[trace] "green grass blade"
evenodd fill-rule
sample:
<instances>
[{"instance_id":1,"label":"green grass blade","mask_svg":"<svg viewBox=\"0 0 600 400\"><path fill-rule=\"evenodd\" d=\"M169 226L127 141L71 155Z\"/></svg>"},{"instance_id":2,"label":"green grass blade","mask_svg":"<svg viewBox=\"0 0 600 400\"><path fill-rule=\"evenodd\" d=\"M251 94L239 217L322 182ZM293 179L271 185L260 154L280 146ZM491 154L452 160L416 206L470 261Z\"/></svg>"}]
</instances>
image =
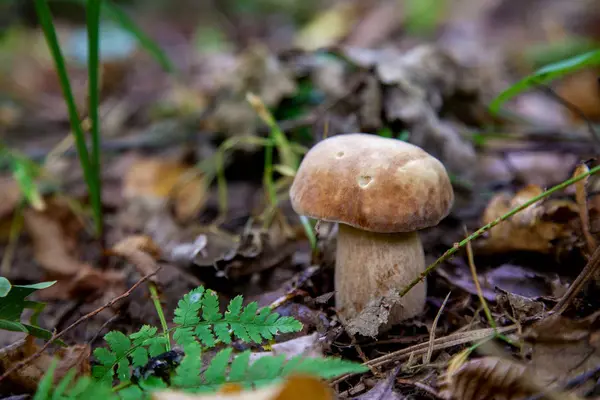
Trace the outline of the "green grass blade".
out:
<instances>
[{"instance_id":1,"label":"green grass blade","mask_svg":"<svg viewBox=\"0 0 600 400\"><path fill-rule=\"evenodd\" d=\"M99 69L100 65L99 54L99 33L101 0L88 0L86 9L88 42L88 60L89 108L88 112L91 123L92 149L91 163L94 174L95 195L91 199L94 216L96 231L98 235L102 235L103 227L101 192L101 141L100 132L99 109L100 98L99 87Z\"/></svg>"},{"instance_id":2,"label":"green grass blade","mask_svg":"<svg viewBox=\"0 0 600 400\"><path fill-rule=\"evenodd\" d=\"M80 120L69 80L65 61L58 40L52 19L51 12L46 0L35 0L35 8L51 54L53 58L64 98L67 106L70 124L72 128L76 146L84 176L86 182L92 199L97 198L94 173L86 145L84 133L80 123Z\"/></svg>"},{"instance_id":3,"label":"green grass blade","mask_svg":"<svg viewBox=\"0 0 600 400\"><path fill-rule=\"evenodd\" d=\"M513 97L535 86L547 83L577 70L590 66L596 65L600 65L600 49L591 51L585 53L559 62L553 63L539 69L532 74L526 77L505 90L496 97L491 103L489 108L492 113L497 114L504 103Z\"/></svg>"},{"instance_id":4,"label":"green grass blade","mask_svg":"<svg viewBox=\"0 0 600 400\"><path fill-rule=\"evenodd\" d=\"M161 65L164 70L170 73L174 73L175 69L174 65L166 54L158 45L158 44L142 31L126 13L110 1L104 0L103 3L103 10L110 19L116 22L124 29L134 35L143 48L154 57L157 62Z\"/></svg>"}]
</instances>

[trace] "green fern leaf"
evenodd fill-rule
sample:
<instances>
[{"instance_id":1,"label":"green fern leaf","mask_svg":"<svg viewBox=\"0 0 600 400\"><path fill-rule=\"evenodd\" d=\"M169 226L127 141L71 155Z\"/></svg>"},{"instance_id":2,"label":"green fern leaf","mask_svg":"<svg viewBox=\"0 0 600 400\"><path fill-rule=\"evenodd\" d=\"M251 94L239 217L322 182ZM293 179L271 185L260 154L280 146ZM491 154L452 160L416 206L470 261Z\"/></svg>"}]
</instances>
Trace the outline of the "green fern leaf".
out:
<instances>
[{"instance_id":1,"label":"green fern leaf","mask_svg":"<svg viewBox=\"0 0 600 400\"><path fill-rule=\"evenodd\" d=\"M369 371L368 367L358 363L336 358L307 358L303 356L296 356L289 360L284 367L282 372L282 376L286 376L292 373L304 373L314 375L324 379L330 379L339 376L351 373L361 373Z\"/></svg>"},{"instance_id":2,"label":"green fern leaf","mask_svg":"<svg viewBox=\"0 0 600 400\"><path fill-rule=\"evenodd\" d=\"M190 326L186 327L182 327L175 329L173 336L174 341L184 347L188 344L194 342L194 335L193 328Z\"/></svg>"},{"instance_id":3,"label":"green fern leaf","mask_svg":"<svg viewBox=\"0 0 600 400\"><path fill-rule=\"evenodd\" d=\"M141 329L137 332L133 333L129 336L132 341L134 346L140 346L145 344L149 340L155 337L157 332L157 327L153 327L149 325L143 325Z\"/></svg>"},{"instance_id":4,"label":"green fern leaf","mask_svg":"<svg viewBox=\"0 0 600 400\"><path fill-rule=\"evenodd\" d=\"M127 358L123 358L118 361L117 366L117 375L118 379L122 382L125 382L129 380L130 374L129 365L129 361Z\"/></svg>"},{"instance_id":5,"label":"green fern leaf","mask_svg":"<svg viewBox=\"0 0 600 400\"><path fill-rule=\"evenodd\" d=\"M247 331L246 326L241 323L233 322L231 322L230 325L232 331L235 336L239 339L245 342L251 342L251 339Z\"/></svg>"},{"instance_id":6,"label":"green fern leaf","mask_svg":"<svg viewBox=\"0 0 600 400\"><path fill-rule=\"evenodd\" d=\"M201 286L187 293L178 303L178 306L175 311L174 323L183 326L197 325L200 321L198 313L202 306L203 295L206 290Z\"/></svg>"},{"instance_id":7,"label":"green fern leaf","mask_svg":"<svg viewBox=\"0 0 600 400\"><path fill-rule=\"evenodd\" d=\"M212 291L208 291L205 296L203 302L202 312L202 316L205 321L212 322L219 321L223 318L219 310L219 302L218 297L216 293Z\"/></svg>"},{"instance_id":8,"label":"green fern leaf","mask_svg":"<svg viewBox=\"0 0 600 400\"><path fill-rule=\"evenodd\" d=\"M195 334L204 346L209 347L209 348L215 346L216 342L213 334L210 328L210 326L206 325L198 325L195 330Z\"/></svg>"},{"instance_id":9,"label":"green fern leaf","mask_svg":"<svg viewBox=\"0 0 600 400\"><path fill-rule=\"evenodd\" d=\"M202 351L200 345L196 342L193 341L184 346L185 356L180 364L176 369L175 374L172 380L172 386L180 388L192 388L200 386L202 382L200 376L200 371L202 367L202 360L201 355Z\"/></svg>"},{"instance_id":10,"label":"green fern leaf","mask_svg":"<svg viewBox=\"0 0 600 400\"><path fill-rule=\"evenodd\" d=\"M148 363L149 358L148 351L146 348L142 347L137 347L131 352L132 364L133 367L139 367L144 365Z\"/></svg>"},{"instance_id":11,"label":"green fern leaf","mask_svg":"<svg viewBox=\"0 0 600 400\"><path fill-rule=\"evenodd\" d=\"M228 379L231 382L243 382L245 378L249 368L249 364L251 353L249 350L236 356L232 362L230 367L230 371Z\"/></svg>"},{"instance_id":12,"label":"green fern leaf","mask_svg":"<svg viewBox=\"0 0 600 400\"><path fill-rule=\"evenodd\" d=\"M106 366L109 365L113 365L115 364L117 360L117 356L112 352L105 348L100 348L100 347L95 349L93 353L97 360L102 364Z\"/></svg>"},{"instance_id":13,"label":"green fern leaf","mask_svg":"<svg viewBox=\"0 0 600 400\"><path fill-rule=\"evenodd\" d=\"M205 384L211 385L220 384L224 383L226 378L226 369L228 365L231 354L233 350L232 348L225 348L217 353L211 361L209 365L204 374L204 378Z\"/></svg>"},{"instance_id":14,"label":"green fern leaf","mask_svg":"<svg viewBox=\"0 0 600 400\"><path fill-rule=\"evenodd\" d=\"M243 322L249 323L254 321L256 316L256 313L258 309L258 305L257 302L251 302L244 308L240 316L240 321Z\"/></svg>"},{"instance_id":15,"label":"green fern leaf","mask_svg":"<svg viewBox=\"0 0 600 400\"><path fill-rule=\"evenodd\" d=\"M118 394L120 400L138 400L148 398L148 394L142 391L140 387L136 385L132 385L119 391Z\"/></svg>"},{"instance_id":16,"label":"green fern leaf","mask_svg":"<svg viewBox=\"0 0 600 400\"><path fill-rule=\"evenodd\" d=\"M231 335L228 324L227 322L222 321L220 322L215 322L213 326L213 329L217 339L226 344L230 344L231 342Z\"/></svg>"},{"instance_id":17,"label":"green fern leaf","mask_svg":"<svg viewBox=\"0 0 600 400\"><path fill-rule=\"evenodd\" d=\"M270 381L280 376L285 360L284 354L279 356L265 356L258 358L255 362L250 365L248 372L248 381L258 384L262 381Z\"/></svg>"},{"instance_id":18,"label":"green fern leaf","mask_svg":"<svg viewBox=\"0 0 600 400\"><path fill-rule=\"evenodd\" d=\"M146 341L145 344L148 345L148 350L150 357L155 357L160 354L164 353L167 349L166 345L168 340L163 336L156 336L158 337L151 338Z\"/></svg>"},{"instance_id":19,"label":"green fern leaf","mask_svg":"<svg viewBox=\"0 0 600 400\"><path fill-rule=\"evenodd\" d=\"M111 331L104 336L104 338L113 352L114 352L118 359L119 358L124 357L129 350L131 346L131 342L129 338L121 332L117 331Z\"/></svg>"},{"instance_id":20,"label":"green fern leaf","mask_svg":"<svg viewBox=\"0 0 600 400\"><path fill-rule=\"evenodd\" d=\"M239 320L240 314L242 309L243 299L243 298L240 294L230 301L227 311L225 314L226 319L229 321L234 321Z\"/></svg>"}]
</instances>

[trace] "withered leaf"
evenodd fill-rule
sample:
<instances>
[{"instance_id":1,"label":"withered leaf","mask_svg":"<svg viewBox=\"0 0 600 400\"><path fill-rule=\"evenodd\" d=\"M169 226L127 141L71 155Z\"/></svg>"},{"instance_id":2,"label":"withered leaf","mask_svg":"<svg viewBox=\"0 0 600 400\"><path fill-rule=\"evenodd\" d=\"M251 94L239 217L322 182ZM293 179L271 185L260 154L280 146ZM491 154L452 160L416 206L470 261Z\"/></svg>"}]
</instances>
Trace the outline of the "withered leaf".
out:
<instances>
[{"instance_id":1,"label":"withered leaf","mask_svg":"<svg viewBox=\"0 0 600 400\"><path fill-rule=\"evenodd\" d=\"M538 202L491 229L488 233L488 237L476 243L479 251L490 253L496 253L512 251L532 251L546 254L562 250L561 246L554 244L561 241L568 245L576 235L574 223L578 215L578 208L574 202L567 200L550 200L545 202ZM491 199L482 217L482 223L487 224L502 216L514 208L521 205L544 192L538 185L528 185L513 196L503 193L497 195Z\"/></svg>"}]
</instances>

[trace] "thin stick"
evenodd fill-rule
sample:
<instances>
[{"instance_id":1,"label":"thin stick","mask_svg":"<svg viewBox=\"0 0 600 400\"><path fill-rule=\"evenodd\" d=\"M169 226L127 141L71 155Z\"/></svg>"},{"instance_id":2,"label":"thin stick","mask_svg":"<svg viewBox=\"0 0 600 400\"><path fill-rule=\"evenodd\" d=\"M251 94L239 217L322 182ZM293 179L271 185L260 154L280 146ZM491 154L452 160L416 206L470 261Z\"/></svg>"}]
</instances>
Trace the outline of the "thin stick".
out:
<instances>
[{"instance_id":1,"label":"thin stick","mask_svg":"<svg viewBox=\"0 0 600 400\"><path fill-rule=\"evenodd\" d=\"M499 328L495 330L491 328L487 328L466 332L462 332L451 334L447 336L435 339L434 344L434 350L438 350L473 342L496 337L496 332L503 333L513 331L517 329L516 325ZM412 355L418 355L426 353L430 343L426 342L396 351L371 360L364 365L370 368L383 366L391 362L398 361L409 358ZM360 373L353 373L339 377L329 384L332 386Z\"/></svg>"},{"instance_id":2,"label":"thin stick","mask_svg":"<svg viewBox=\"0 0 600 400\"><path fill-rule=\"evenodd\" d=\"M584 268L563 296L550 312L550 314L561 314L565 311L572 300L590 279L595 276L600 266L600 246L594 252Z\"/></svg>"},{"instance_id":3,"label":"thin stick","mask_svg":"<svg viewBox=\"0 0 600 400\"><path fill-rule=\"evenodd\" d=\"M575 184L576 193L575 196L580 218L582 232L586 241L586 244L590 255L593 253L596 247L596 242L590 232L589 212L587 202L587 192L586 188L589 177ZM585 172L589 170L586 164L582 162L576 169L574 175L577 175Z\"/></svg>"},{"instance_id":4,"label":"thin stick","mask_svg":"<svg viewBox=\"0 0 600 400\"><path fill-rule=\"evenodd\" d=\"M423 364L428 364L431 360L432 354L434 349L435 333L439 319L442 313L451 294L450 291L445 298L432 324L429 340L429 345L427 353L423 361Z\"/></svg>"},{"instance_id":5,"label":"thin stick","mask_svg":"<svg viewBox=\"0 0 600 400\"><path fill-rule=\"evenodd\" d=\"M455 243L453 247L447 250L443 255L430 265L416 278L406 287L400 292L400 296L405 296L415 285L424 280L426 276L446 260L456 253L459 249L500 223L508 219L517 213L525 209L556 192L565 188L589 176L600 172L600 166L596 166L585 173L576 176L557 185L515 208L502 216L482 227L475 232L458 243Z\"/></svg>"},{"instance_id":6,"label":"thin stick","mask_svg":"<svg viewBox=\"0 0 600 400\"><path fill-rule=\"evenodd\" d=\"M491 312L484 297L477 274L474 259L471 243L469 242L466 246L467 253L468 263L480 302L482 306L488 322L493 329L497 328L495 321L492 316ZM465 229L465 233L468 234Z\"/></svg>"},{"instance_id":7,"label":"thin stick","mask_svg":"<svg viewBox=\"0 0 600 400\"><path fill-rule=\"evenodd\" d=\"M62 331L52 336L37 352L16 364L3 373L0 377L0 382L1 382L13 373L19 370L41 356L46 349L54 342L84 321L91 318L101 312L105 309L111 307L119 301L127 297L139 286L158 272L163 266L159 266L155 271L143 277L138 281L128 290L119 296L113 299L101 307L83 316Z\"/></svg>"}]
</instances>

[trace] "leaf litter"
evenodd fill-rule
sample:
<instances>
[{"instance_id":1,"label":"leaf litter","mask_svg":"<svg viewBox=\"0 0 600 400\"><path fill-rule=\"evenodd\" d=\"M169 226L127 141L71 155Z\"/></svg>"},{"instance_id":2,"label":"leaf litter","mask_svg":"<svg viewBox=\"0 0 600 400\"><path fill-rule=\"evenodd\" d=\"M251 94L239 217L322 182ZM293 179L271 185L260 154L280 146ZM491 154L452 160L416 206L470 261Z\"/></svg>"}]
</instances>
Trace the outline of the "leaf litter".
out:
<instances>
[{"instance_id":1,"label":"leaf litter","mask_svg":"<svg viewBox=\"0 0 600 400\"><path fill-rule=\"evenodd\" d=\"M562 5L550 0L538 0L533 24L522 19L530 7L511 0L483 2L449 0L439 26L433 25L433 36L415 34L410 5L388 1L308 7L299 27L280 15L257 23L249 13L242 18L228 5L215 12L207 5L205 19L225 32L227 45L213 54L199 51L189 37L190 23L146 9L139 13L153 28L153 39L167 51L182 75L168 76L141 51L125 51L119 61L103 60L102 81L104 212L108 228L103 246L91 237L86 198L66 125L67 115L52 65L36 31L11 30L8 43L29 43L2 47L3 62L0 134L1 143L40 162L52 154L45 168L52 179L38 181L46 208L43 212L23 203L19 183L4 175L0 185L1 253L8 253L16 216L22 215L23 226L7 273L12 282L33 283L55 278L58 282L34 297L49 304L39 318L43 329L59 329L97 308L161 266L147 284L154 285L165 310L173 310L181 294L203 284L217 291L220 298L230 299L237 295L303 321L303 331L286 335L253 353L334 355L364 362L373 372L338 378L329 386L306 377L296 377L260 392L233 387L208 397L162 392L155 398L250 398L255 400L309 398L431 398L459 399L524 398L549 388L548 398L581 398L598 390L593 379L586 379L600 364L596 354L597 278L589 275L571 294L568 289L593 256L598 238L598 181L594 176L532 205L490 229L472 242L480 289L475 284L464 253L458 252L427 277L428 297L424 313L375 338L354 334L387 319L388 305L375 298L357 330L337 317L333 295L336 225L319 222L313 247L286 194L295 170L285 163L326 136L360 131L412 142L441 160L451 173L457 202L448 219L422 233L426 257L431 262L463 238L463 225L473 232L566 179L595 167L594 142L580 113L543 91L533 91L507 103L506 114L492 116L486 108L493 97L555 53L539 53L539 44L567 43L576 35L600 39L598 31L578 21L600 21L591 4ZM143 324L159 324L149 293L134 290L120 306L109 307L65 336L63 363L77 366L81 374L89 373L89 353L105 330L133 331ZM597 68L558 80L554 90L593 121L598 120ZM269 151L269 128L246 98L252 92L278 122L292 148L275 147L273 188L265 187L265 156ZM18 379L11 393L31 393L53 354L44 352ZM85 111L87 78L81 65L68 59L77 102ZM60 35L71 56L79 50L76 38L83 32L61 22ZM497 331L482 311L479 296L488 303ZM225 140L243 138L225 154L218 151ZM30 338L16 345L20 352L36 350ZM502 344L502 351L488 354L484 343ZM25 353L1 359L3 370ZM272 192L278 203L277 211L269 208Z\"/></svg>"}]
</instances>

